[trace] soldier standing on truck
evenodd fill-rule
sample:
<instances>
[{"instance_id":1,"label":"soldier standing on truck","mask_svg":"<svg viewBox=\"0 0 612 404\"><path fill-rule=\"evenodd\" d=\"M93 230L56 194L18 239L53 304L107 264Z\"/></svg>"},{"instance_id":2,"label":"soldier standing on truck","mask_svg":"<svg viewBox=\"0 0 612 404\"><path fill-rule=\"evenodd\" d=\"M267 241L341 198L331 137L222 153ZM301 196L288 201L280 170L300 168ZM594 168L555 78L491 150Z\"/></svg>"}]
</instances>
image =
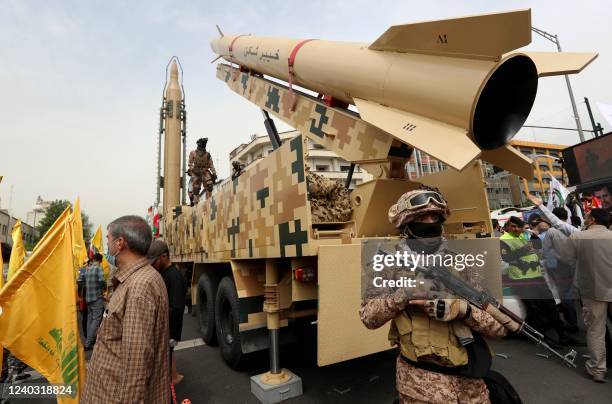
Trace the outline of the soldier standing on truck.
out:
<instances>
[{"instance_id":1,"label":"soldier standing on truck","mask_svg":"<svg viewBox=\"0 0 612 404\"><path fill-rule=\"evenodd\" d=\"M502 338L506 333L505 327L486 312L470 304L464 299L449 299L415 300L415 294L410 295L406 287L396 291L379 288L376 295L366 292L360 311L361 321L370 329L380 328L391 319L389 339L401 349L397 359L396 382L400 403L417 402L441 403L458 402L490 403L489 392L482 378L491 366L491 354L483 337ZM405 193L389 211L389 221L402 231L404 238L398 247L411 253L442 254L446 251L442 235L442 225L450 212L445 199L436 189L424 187ZM413 243L419 244L418 250Z\"/></svg>"},{"instance_id":2,"label":"soldier standing on truck","mask_svg":"<svg viewBox=\"0 0 612 404\"><path fill-rule=\"evenodd\" d=\"M197 149L190 152L188 162L188 169L187 174L190 176L191 188L189 195L192 207L199 202L202 185L206 193L206 197L210 199L214 183L217 177L212 158L210 154L206 149L208 138L200 138L197 142Z\"/></svg>"}]
</instances>

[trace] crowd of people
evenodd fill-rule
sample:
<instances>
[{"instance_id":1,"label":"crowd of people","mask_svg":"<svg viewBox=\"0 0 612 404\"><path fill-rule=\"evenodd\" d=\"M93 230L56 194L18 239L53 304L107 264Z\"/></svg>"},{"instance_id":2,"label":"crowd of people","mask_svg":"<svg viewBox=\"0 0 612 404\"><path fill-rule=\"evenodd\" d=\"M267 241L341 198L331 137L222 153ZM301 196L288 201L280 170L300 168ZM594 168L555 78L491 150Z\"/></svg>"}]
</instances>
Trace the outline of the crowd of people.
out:
<instances>
[{"instance_id":1,"label":"crowd of people","mask_svg":"<svg viewBox=\"0 0 612 404\"><path fill-rule=\"evenodd\" d=\"M527 322L541 331L555 330L558 339L546 338L551 346L579 346L584 344L579 337L581 328L585 328L589 359L585 362L587 372L595 382L604 383L606 371L606 324L612 320L612 239L610 206L590 209L585 215L584 223L575 219L570 222L568 211L563 207L556 207L552 211L545 206L539 197L530 194L529 198L539 211L530 215L526 221L516 216L510 217L503 227L494 221L493 225L496 235L500 237L501 251L504 269L504 286L509 287L512 295L519 297L525 308Z\"/></svg>"},{"instance_id":2,"label":"crowd of people","mask_svg":"<svg viewBox=\"0 0 612 404\"><path fill-rule=\"evenodd\" d=\"M586 371L595 382L606 383L606 320L612 313L612 236L609 206L589 210L580 228L567 222L568 215L564 207L548 210L540 199L532 196L531 200L542 212L528 216L526 221L518 217L510 217L503 227L494 221L495 236L499 237L504 287L510 290L510 295L519 297L525 308L527 323L544 334L546 343L554 348L583 345L581 329L585 327L588 352ZM359 316L367 328L379 328L391 321L389 338L399 349L396 384L400 402L520 402L518 396L506 379L491 370L491 355L482 336L500 339L508 334L507 324L513 322L507 317L493 315L460 298L434 298L437 294L428 293L423 297L415 299L415 294L404 289L369 287L364 293ZM444 254L445 246L442 229L449 212L445 198L437 189L423 187L404 194L389 210L389 219L405 237L396 249L430 254Z\"/></svg>"},{"instance_id":3,"label":"crowd of people","mask_svg":"<svg viewBox=\"0 0 612 404\"><path fill-rule=\"evenodd\" d=\"M88 366L88 375L82 398L83 403L114 402L168 403L171 386L184 379L177 371L173 347L181 338L188 283L185 277L171 261L168 245L160 240L152 240L151 229L145 220L137 216L123 216L108 224L106 260L114 269L106 279L101 265L103 257L98 253L81 269L77 280L85 350L93 350ZM503 227L493 223L500 242L505 284L525 305L527 322L547 335L547 342L552 346L581 346L580 329L585 328L588 359L585 364L587 372L595 382L606 383L606 323L612 315L612 224L609 208L592 208L586 215L581 228L569 223L565 208L546 209L539 197L529 196L540 212L532 214L525 220L511 216ZM364 299L359 314L367 328L377 328L392 321L389 337L400 349L397 365L397 385L401 402L463 399L488 401L491 357L483 336L502 338L509 332L500 321L462 299L412 299L401 291ZM404 235L406 240L421 242L420 249L438 255L443 252L443 224L450 212L444 197L435 189L425 187L404 194L389 211L389 219ZM9 356L9 365L16 369L20 363ZM3 246L3 259L7 263L10 251ZM401 248L410 249L410 244L404 243Z\"/></svg>"},{"instance_id":4,"label":"crowd of people","mask_svg":"<svg viewBox=\"0 0 612 404\"><path fill-rule=\"evenodd\" d=\"M186 303L187 281L178 269L170 262L168 245L160 240L152 240L151 230L145 220L137 216L124 216L109 224L107 237L108 247L107 261L115 269L110 279L108 303L104 309L104 294L105 284L99 262L99 257L94 257L94 263L86 267L78 281L87 305L87 332L85 349L94 349L88 365L88 376L82 399L82 403L115 402L167 403L170 396L170 385L179 383L184 377L177 372L173 348L181 338L183 313ZM100 325L98 313L101 306L103 320Z\"/></svg>"}]
</instances>

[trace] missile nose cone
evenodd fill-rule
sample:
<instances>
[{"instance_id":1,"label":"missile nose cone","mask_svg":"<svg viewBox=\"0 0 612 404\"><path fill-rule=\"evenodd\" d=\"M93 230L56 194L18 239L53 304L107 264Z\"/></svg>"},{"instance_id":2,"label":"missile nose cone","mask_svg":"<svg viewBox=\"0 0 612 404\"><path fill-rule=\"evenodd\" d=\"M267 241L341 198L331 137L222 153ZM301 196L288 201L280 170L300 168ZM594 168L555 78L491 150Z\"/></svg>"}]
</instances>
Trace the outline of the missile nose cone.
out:
<instances>
[{"instance_id":1,"label":"missile nose cone","mask_svg":"<svg viewBox=\"0 0 612 404\"><path fill-rule=\"evenodd\" d=\"M171 64L170 73L170 77L172 81L176 80L178 83L178 68L176 60L173 60Z\"/></svg>"},{"instance_id":2,"label":"missile nose cone","mask_svg":"<svg viewBox=\"0 0 612 404\"><path fill-rule=\"evenodd\" d=\"M167 82L165 90L164 95L169 98L174 96L171 94L178 94L179 98L182 94L182 91L179 79L179 71L178 67L180 63L176 57L173 57L170 62L169 77L167 77Z\"/></svg>"},{"instance_id":3,"label":"missile nose cone","mask_svg":"<svg viewBox=\"0 0 612 404\"><path fill-rule=\"evenodd\" d=\"M210 44L211 48L214 53L218 55L220 54L219 49L220 38L216 38L212 40L211 39Z\"/></svg>"}]
</instances>

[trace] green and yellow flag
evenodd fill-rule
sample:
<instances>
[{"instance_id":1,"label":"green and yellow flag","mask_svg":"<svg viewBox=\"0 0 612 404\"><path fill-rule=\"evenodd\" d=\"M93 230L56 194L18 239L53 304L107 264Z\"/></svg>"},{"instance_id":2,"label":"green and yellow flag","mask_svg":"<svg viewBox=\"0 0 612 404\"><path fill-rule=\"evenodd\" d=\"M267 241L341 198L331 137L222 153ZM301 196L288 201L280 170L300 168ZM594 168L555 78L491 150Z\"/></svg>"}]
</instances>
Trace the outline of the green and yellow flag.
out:
<instances>
[{"instance_id":1,"label":"green and yellow flag","mask_svg":"<svg viewBox=\"0 0 612 404\"><path fill-rule=\"evenodd\" d=\"M73 275L72 240L72 231L70 222L66 221L63 226L55 228L21 268L6 284L0 293L0 343L19 359L39 372L52 384L71 385L72 396L57 396L59 404L78 403L80 394L85 383L85 365L83 348L79 338L75 300L76 283Z\"/></svg>"},{"instance_id":2,"label":"green and yellow flag","mask_svg":"<svg viewBox=\"0 0 612 404\"><path fill-rule=\"evenodd\" d=\"M35 246L33 252L37 250L41 246L48 236L52 234L57 228L65 226L65 220L70 218L71 211L68 205L62 213L61 213L53 224L41 238Z\"/></svg>"},{"instance_id":3,"label":"green and yellow flag","mask_svg":"<svg viewBox=\"0 0 612 404\"><path fill-rule=\"evenodd\" d=\"M73 237L72 235L73 243L73 254L75 261L75 269L78 274L78 271L83 265L87 259L87 250L84 242L83 235L82 219L81 215L80 204L80 199L78 196L74 204L72 216L72 225Z\"/></svg>"},{"instance_id":4,"label":"green and yellow flag","mask_svg":"<svg viewBox=\"0 0 612 404\"><path fill-rule=\"evenodd\" d=\"M103 247L102 232L101 225L99 225L95 233L90 242L90 247L92 255L99 252L103 257L101 265L103 270L105 279L108 280L110 268L105 256Z\"/></svg>"},{"instance_id":5,"label":"green and yellow flag","mask_svg":"<svg viewBox=\"0 0 612 404\"><path fill-rule=\"evenodd\" d=\"M8 274L7 275L7 281L11 278L24 263L25 255L25 247L23 241L23 236L21 228L21 220L17 220L13 228L11 233L12 237L12 250L9 262Z\"/></svg>"}]
</instances>

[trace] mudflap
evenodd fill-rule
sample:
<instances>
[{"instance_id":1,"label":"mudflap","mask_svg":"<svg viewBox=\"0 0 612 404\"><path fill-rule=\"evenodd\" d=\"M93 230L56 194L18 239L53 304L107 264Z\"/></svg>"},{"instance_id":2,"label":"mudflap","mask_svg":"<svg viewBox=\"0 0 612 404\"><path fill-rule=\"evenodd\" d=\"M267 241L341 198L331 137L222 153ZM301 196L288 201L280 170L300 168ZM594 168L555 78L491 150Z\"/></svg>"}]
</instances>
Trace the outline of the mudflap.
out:
<instances>
[{"instance_id":1,"label":"mudflap","mask_svg":"<svg viewBox=\"0 0 612 404\"><path fill-rule=\"evenodd\" d=\"M317 366L324 366L383 351L392 348L387 338L389 327L388 323L376 330L368 330L360 319L359 312L361 301L361 243L355 244L329 245L319 247L318 262L319 307L317 325Z\"/></svg>"}]
</instances>

